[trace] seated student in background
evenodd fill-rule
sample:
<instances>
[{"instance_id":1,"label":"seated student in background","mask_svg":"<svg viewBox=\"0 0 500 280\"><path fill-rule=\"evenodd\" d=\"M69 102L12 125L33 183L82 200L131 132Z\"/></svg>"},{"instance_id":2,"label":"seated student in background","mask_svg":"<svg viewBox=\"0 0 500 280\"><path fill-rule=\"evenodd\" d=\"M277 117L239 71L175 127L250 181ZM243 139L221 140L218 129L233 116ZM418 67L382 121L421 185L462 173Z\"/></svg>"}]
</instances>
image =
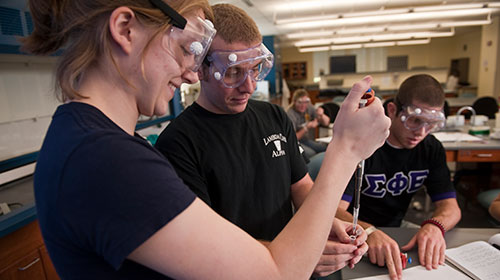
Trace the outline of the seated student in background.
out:
<instances>
[{"instance_id":1,"label":"seated student in background","mask_svg":"<svg viewBox=\"0 0 500 280\"><path fill-rule=\"evenodd\" d=\"M488 210L491 216L498 221L500 221L500 193L493 201L490 205Z\"/></svg>"},{"instance_id":2,"label":"seated student in background","mask_svg":"<svg viewBox=\"0 0 500 280\"><path fill-rule=\"evenodd\" d=\"M388 103L388 115L392 122L389 136L384 145L365 161L365 165L360 204L359 223L368 233L369 257L371 262L380 266L387 265L391 279L401 278L402 268L398 244L389 236L380 230L376 230L375 226L400 227L412 197L424 184L436 207L431 219L425 221L416 235L401 249L406 251L418 244L419 263L429 269L444 263L444 252L446 245L444 238L445 231L452 229L460 219L461 213L456 200L456 194L451 182L444 149L442 145L430 132L442 126L445 120L442 110L445 96L442 88L438 81L428 75L414 75L403 82L393 102ZM346 221L352 221L352 200L354 192L354 176L350 182L339 205L337 216ZM367 138L365 142L369 143L371 139Z\"/></svg>"},{"instance_id":3,"label":"seated student in background","mask_svg":"<svg viewBox=\"0 0 500 280\"><path fill-rule=\"evenodd\" d=\"M311 104L308 92L304 89L299 89L294 92L292 99L292 103L288 109L287 114L291 120L298 140L301 143L307 157L309 158L320 152L324 152L326 148L326 144L314 141L315 137L316 128L320 124L328 127L330 120L322 108L315 109L313 105Z\"/></svg>"},{"instance_id":4,"label":"seated student in background","mask_svg":"<svg viewBox=\"0 0 500 280\"><path fill-rule=\"evenodd\" d=\"M285 112L279 106L266 102L249 99L256 87L256 81L263 79L272 67L273 56L262 43L262 37L254 21L240 8L227 4L220 4L212 6L215 19L214 24L217 31L206 61L200 69L201 91L198 99L167 126L158 139L156 146L169 160L185 183L205 202L218 213L265 244L277 237L293 216L292 205L300 209L313 184L299 150L293 127ZM368 248L363 245L366 235L362 234L355 244L345 244L349 224L337 220L332 229L331 239L328 243L316 271L317 275L326 275L347 265L354 265Z\"/></svg>"},{"instance_id":5,"label":"seated student in background","mask_svg":"<svg viewBox=\"0 0 500 280\"><path fill-rule=\"evenodd\" d=\"M172 1L149 0L75 0L58 1L29 0L35 30L24 41L23 49L39 55L51 54L64 47L55 77L64 102L54 114L38 158L34 179L37 214L45 244L59 276L66 279L308 279L320 258L332 226L334 212L352 171L359 160L370 155L387 138L389 122L383 115L381 103L356 111L357 103L372 81L368 78L355 84L341 111L333 139L327 150L324 163L328 170L322 173L296 213L279 235L266 247L245 232L217 214L184 185L166 158L134 132L139 115L164 115L177 87L183 82L197 83L197 69L202 62L215 31L205 18L212 19L212 13L207 0ZM373 142L362 146L364 137L372 136ZM368 125L354 126L358 122Z\"/></svg>"}]
</instances>

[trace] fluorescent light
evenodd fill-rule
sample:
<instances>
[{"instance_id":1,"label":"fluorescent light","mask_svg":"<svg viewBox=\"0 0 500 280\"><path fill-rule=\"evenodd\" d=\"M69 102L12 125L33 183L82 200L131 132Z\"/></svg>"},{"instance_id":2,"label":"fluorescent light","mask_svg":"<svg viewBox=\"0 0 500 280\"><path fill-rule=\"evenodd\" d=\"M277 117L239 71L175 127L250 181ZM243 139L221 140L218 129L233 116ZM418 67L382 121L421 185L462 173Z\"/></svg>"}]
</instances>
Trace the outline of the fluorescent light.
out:
<instances>
[{"instance_id":1,"label":"fluorescent light","mask_svg":"<svg viewBox=\"0 0 500 280\"><path fill-rule=\"evenodd\" d=\"M359 25L363 24L367 25L380 24L384 24L392 22L399 22L418 21L442 19L450 18L486 15L499 10L492 8L483 8L479 9L469 9L445 11L415 12L400 14L378 16L376 15L368 17L347 17L345 14L343 18L339 18L335 15L308 17L315 20L302 21L303 19L296 18L288 19L286 24L280 24L284 20L276 21L276 25L280 25L279 28L288 29L299 29L318 28L332 26L338 26Z\"/></svg>"},{"instance_id":2,"label":"fluorescent light","mask_svg":"<svg viewBox=\"0 0 500 280\"><path fill-rule=\"evenodd\" d=\"M333 43L333 40L331 39L326 39L322 38L324 39L315 39L299 41L294 43L294 46L299 47L311 46L316 45L325 45Z\"/></svg>"},{"instance_id":3,"label":"fluorescent light","mask_svg":"<svg viewBox=\"0 0 500 280\"><path fill-rule=\"evenodd\" d=\"M418 7L413 8L414 13L415 12L419 12L438 11L456 10L463 9L480 9L484 7L484 3L470 3L468 4L461 4L441 5Z\"/></svg>"},{"instance_id":4,"label":"fluorescent light","mask_svg":"<svg viewBox=\"0 0 500 280\"><path fill-rule=\"evenodd\" d=\"M316 10L322 10L328 7L333 7L336 9L348 8L352 8L353 4L352 1L338 0L331 0L327 1L323 0L317 0L315 1L309 0L307 1L292 1L294 2L287 1L282 4L278 4L273 7L273 10L279 12L293 11ZM360 5L381 6L386 4L387 0L357 0L355 5Z\"/></svg>"},{"instance_id":5,"label":"fluorescent light","mask_svg":"<svg viewBox=\"0 0 500 280\"><path fill-rule=\"evenodd\" d=\"M376 27L371 27L353 28L349 28L339 29L333 32L336 34L343 35L351 34L370 33L384 32L385 31L387 27L385 26L374 26Z\"/></svg>"},{"instance_id":6,"label":"fluorescent light","mask_svg":"<svg viewBox=\"0 0 500 280\"><path fill-rule=\"evenodd\" d=\"M334 44L341 44L356 43L380 41L403 40L421 38L446 37L454 36L454 31L453 29L447 32L434 32L430 31L422 32L395 33L378 34L362 36L342 37L338 37L326 39L324 38L320 39L304 40L293 43L297 47L304 47L321 45Z\"/></svg>"},{"instance_id":7,"label":"fluorescent light","mask_svg":"<svg viewBox=\"0 0 500 280\"><path fill-rule=\"evenodd\" d=\"M299 48L299 52L316 52L323 51L327 51L331 48L328 46L323 46L321 47L302 48Z\"/></svg>"},{"instance_id":8,"label":"fluorescent light","mask_svg":"<svg viewBox=\"0 0 500 280\"><path fill-rule=\"evenodd\" d=\"M333 29L317 31L305 31L284 35L289 39L298 39L331 36L335 34L342 35L376 33L381 33L385 31L402 31L419 30L443 28L484 25L491 24L491 19L482 20L460 21L452 21L428 23L403 24L387 25L359 27L351 28Z\"/></svg>"},{"instance_id":9,"label":"fluorescent light","mask_svg":"<svg viewBox=\"0 0 500 280\"><path fill-rule=\"evenodd\" d=\"M487 19L487 20L466 21L447 22L439 23L440 27L452 27L469 26L484 25L491 24L491 19Z\"/></svg>"},{"instance_id":10,"label":"fluorescent light","mask_svg":"<svg viewBox=\"0 0 500 280\"><path fill-rule=\"evenodd\" d=\"M289 39L299 39L309 37L313 37L330 36L334 34L334 31L331 30L327 31L320 31L302 32L286 34L286 37Z\"/></svg>"},{"instance_id":11,"label":"fluorescent light","mask_svg":"<svg viewBox=\"0 0 500 280\"><path fill-rule=\"evenodd\" d=\"M357 49L362 48L363 45L361 44L348 44L344 45L333 45L329 48L332 50L336 50L349 49Z\"/></svg>"},{"instance_id":12,"label":"fluorescent light","mask_svg":"<svg viewBox=\"0 0 500 280\"><path fill-rule=\"evenodd\" d=\"M390 42L383 42L369 43L363 44L363 47L368 48L378 47L382 47L395 46L396 44L396 42L394 41Z\"/></svg>"},{"instance_id":13,"label":"fluorescent light","mask_svg":"<svg viewBox=\"0 0 500 280\"><path fill-rule=\"evenodd\" d=\"M415 24L395 25L388 26L387 29L389 31L404 31L409 30L428 29L438 28L438 23L415 23Z\"/></svg>"},{"instance_id":14,"label":"fluorescent light","mask_svg":"<svg viewBox=\"0 0 500 280\"><path fill-rule=\"evenodd\" d=\"M395 9L377 10L373 11L359 12L347 13L342 15L343 18L364 17L375 16L382 16L398 14L404 14L409 12L410 11L407 7L403 9Z\"/></svg>"},{"instance_id":15,"label":"fluorescent light","mask_svg":"<svg viewBox=\"0 0 500 280\"><path fill-rule=\"evenodd\" d=\"M396 44L398 46L409 45L426 44L430 43L430 39L429 38L427 39L419 40L415 40L397 41Z\"/></svg>"},{"instance_id":16,"label":"fluorescent light","mask_svg":"<svg viewBox=\"0 0 500 280\"><path fill-rule=\"evenodd\" d=\"M332 50L340 50L351 49L368 48L383 47L400 46L426 44L430 42L430 39L425 39L423 40L413 40L399 41L379 42L375 43L355 44L333 45L329 46L306 48L299 48L299 52L312 52Z\"/></svg>"}]
</instances>

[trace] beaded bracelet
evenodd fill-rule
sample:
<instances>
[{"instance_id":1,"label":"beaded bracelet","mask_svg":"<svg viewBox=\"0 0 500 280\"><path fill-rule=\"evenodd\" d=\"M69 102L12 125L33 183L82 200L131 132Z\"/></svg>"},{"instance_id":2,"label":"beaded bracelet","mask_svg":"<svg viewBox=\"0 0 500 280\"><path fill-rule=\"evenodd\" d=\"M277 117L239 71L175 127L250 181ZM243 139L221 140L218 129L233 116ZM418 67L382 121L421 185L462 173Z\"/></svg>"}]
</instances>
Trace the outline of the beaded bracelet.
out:
<instances>
[{"instance_id":1,"label":"beaded bracelet","mask_svg":"<svg viewBox=\"0 0 500 280\"><path fill-rule=\"evenodd\" d=\"M437 220L433 218L426 220L423 223L422 221L421 227L422 227L427 224L432 224L436 226L441 230L443 237L445 236L445 229L442 223Z\"/></svg>"}]
</instances>

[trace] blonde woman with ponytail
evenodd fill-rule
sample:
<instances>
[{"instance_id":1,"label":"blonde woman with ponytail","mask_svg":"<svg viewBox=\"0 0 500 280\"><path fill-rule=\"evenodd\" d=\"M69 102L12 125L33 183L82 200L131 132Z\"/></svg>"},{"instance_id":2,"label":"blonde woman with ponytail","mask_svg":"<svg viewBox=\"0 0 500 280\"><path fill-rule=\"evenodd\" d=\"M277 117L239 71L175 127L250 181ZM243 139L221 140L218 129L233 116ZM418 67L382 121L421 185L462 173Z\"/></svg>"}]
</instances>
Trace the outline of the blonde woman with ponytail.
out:
<instances>
[{"instance_id":1,"label":"blonde woman with ponytail","mask_svg":"<svg viewBox=\"0 0 500 280\"><path fill-rule=\"evenodd\" d=\"M56 72L56 90L64 103L56 110L39 154L34 182L37 213L45 243L59 276L66 279L308 279L322 254L340 197L357 163L371 154L386 139L389 123L378 100L364 110L357 110L357 103L371 82L370 77L354 85L337 118L334 136L325 156L324 167L306 201L283 231L266 247L243 231L219 216L191 192L177 176L169 162L144 140L133 133L139 115L164 115L175 90L182 82L193 83L198 81L197 72L216 32L211 24L212 12L206 0L29 0L35 31L24 40L24 50L39 55L47 55L63 49Z\"/></svg>"}]
</instances>

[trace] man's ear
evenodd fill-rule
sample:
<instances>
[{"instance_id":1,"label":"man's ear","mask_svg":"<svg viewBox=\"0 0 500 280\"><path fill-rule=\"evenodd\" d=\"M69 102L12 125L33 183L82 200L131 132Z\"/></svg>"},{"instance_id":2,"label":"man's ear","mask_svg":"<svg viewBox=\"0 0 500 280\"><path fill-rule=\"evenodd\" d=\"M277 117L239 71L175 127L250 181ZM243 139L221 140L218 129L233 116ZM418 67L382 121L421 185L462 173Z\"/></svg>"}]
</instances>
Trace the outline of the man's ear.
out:
<instances>
[{"instance_id":1,"label":"man's ear","mask_svg":"<svg viewBox=\"0 0 500 280\"><path fill-rule=\"evenodd\" d=\"M202 64L199 68L197 73L200 81L206 81L208 79L209 71L209 66L204 63L202 63Z\"/></svg>"},{"instance_id":2,"label":"man's ear","mask_svg":"<svg viewBox=\"0 0 500 280\"><path fill-rule=\"evenodd\" d=\"M389 102L387 105L387 113L389 118L394 119L396 117L397 113L397 105L393 102Z\"/></svg>"},{"instance_id":3,"label":"man's ear","mask_svg":"<svg viewBox=\"0 0 500 280\"><path fill-rule=\"evenodd\" d=\"M109 19L109 27L112 38L114 39L116 43L125 53L130 54L132 49L132 30L137 22L134 13L130 8L126 7L119 7L113 11Z\"/></svg>"}]
</instances>

